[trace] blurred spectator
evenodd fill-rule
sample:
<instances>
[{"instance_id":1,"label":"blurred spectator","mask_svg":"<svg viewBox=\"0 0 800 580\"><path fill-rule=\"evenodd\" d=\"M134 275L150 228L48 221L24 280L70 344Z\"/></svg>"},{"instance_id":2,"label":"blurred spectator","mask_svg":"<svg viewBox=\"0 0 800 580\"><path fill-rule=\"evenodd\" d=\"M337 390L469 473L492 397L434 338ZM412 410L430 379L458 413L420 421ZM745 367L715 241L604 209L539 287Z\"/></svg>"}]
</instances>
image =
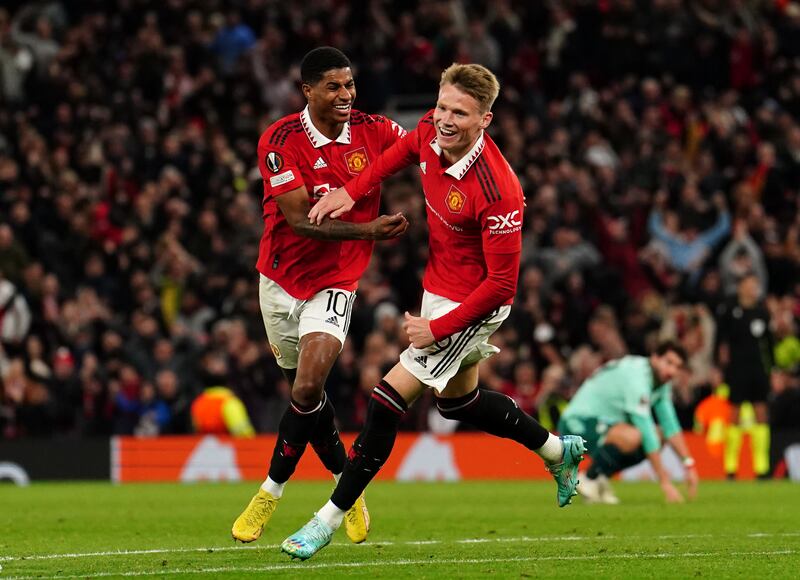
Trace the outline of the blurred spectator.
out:
<instances>
[{"instance_id":1,"label":"blurred spectator","mask_svg":"<svg viewBox=\"0 0 800 580\"><path fill-rule=\"evenodd\" d=\"M723 290L728 297L736 294L736 289L741 278L747 274L753 272L757 275L760 287L764 289L768 288L767 271L763 254L748 232L746 223L740 220L734 222L732 238L721 252L719 260L719 268L722 278Z\"/></svg>"},{"instance_id":2,"label":"blurred spectator","mask_svg":"<svg viewBox=\"0 0 800 580\"><path fill-rule=\"evenodd\" d=\"M521 360L515 365L513 370L512 379L505 384L503 390L504 394L510 396L524 412L530 415L537 415L538 400L537 396L541 386L538 380L536 369L534 365L529 361Z\"/></svg>"},{"instance_id":3,"label":"blurred spectator","mask_svg":"<svg viewBox=\"0 0 800 580\"><path fill-rule=\"evenodd\" d=\"M9 281L13 283L19 283L22 277L22 273L29 260L29 257L24 247L15 238L12 228L7 223L0 223L0 270Z\"/></svg>"},{"instance_id":4,"label":"blurred spectator","mask_svg":"<svg viewBox=\"0 0 800 580\"><path fill-rule=\"evenodd\" d=\"M600 307L595 312L593 316L588 323L589 341L599 352L603 361L606 361L621 357L627 354L627 347L621 335L616 316L610 308L606 307Z\"/></svg>"},{"instance_id":5,"label":"blurred spectator","mask_svg":"<svg viewBox=\"0 0 800 580\"><path fill-rule=\"evenodd\" d=\"M54 403L54 411L57 429L66 432L73 432L75 427L75 409L81 407L81 388L76 368L74 356L66 347L59 347L54 355L52 363L52 376L48 377L49 381L50 393Z\"/></svg>"},{"instance_id":6,"label":"blurred spectator","mask_svg":"<svg viewBox=\"0 0 800 580\"><path fill-rule=\"evenodd\" d=\"M663 245L662 249L671 265L681 272L688 275L692 284L697 281L704 263L717 243L727 235L730 227L730 218L722 197L718 195L715 199L719 212L719 216L713 227L701 232L695 224L684 224L680 222L678 214L671 211L664 213L665 207L665 194L659 193L656 197L656 205L649 217L648 228L655 241Z\"/></svg>"},{"instance_id":7,"label":"blurred spectator","mask_svg":"<svg viewBox=\"0 0 800 580\"><path fill-rule=\"evenodd\" d=\"M215 53L220 59L222 70L227 73L231 73L240 56L253 47L256 41L253 31L249 26L241 21L241 15L238 10L232 9L225 15L225 22L220 27L210 46L211 51ZM215 24L213 17L211 25Z\"/></svg>"},{"instance_id":8,"label":"blurred spectator","mask_svg":"<svg viewBox=\"0 0 800 580\"><path fill-rule=\"evenodd\" d=\"M12 358L0 370L0 381L3 387L2 406L2 413L4 436L10 438L29 436L36 437L53 435L54 431L53 417L54 413L51 398L46 387L42 382L35 380L26 374L23 358Z\"/></svg>"},{"instance_id":9,"label":"blurred spectator","mask_svg":"<svg viewBox=\"0 0 800 580\"><path fill-rule=\"evenodd\" d=\"M680 379L677 383L686 382L689 387L697 387L703 385L713 385L712 372L715 363L714 358L714 350L716 343L716 324L712 315L704 305L677 305L669 308L664 318L659 334L659 339L676 341L685 349L689 356L687 363L689 373Z\"/></svg>"},{"instance_id":10,"label":"blurred spectator","mask_svg":"<svg viewBox=\"0 0 800 580\"><path fill-rule=\"evenodd\" d=\"M228 434L238 437L251 437L255 432L249 420L244 404L228 389L224 387L210 387L194 400L191 406L192 418L196 432L203 434Z\"/></svg>"},{"instance_id":11,"label":"blurred spectator","mask_svg":"<svg viewBox=\"0 0 800 580\"><path fill-rule=\"evenodd\" d=\"M133 431L133 434L140 437L145 437L156 436L163 432L167 432L167 427L172 420L171 411L167 403L159 398L153 384L148 382L143 384L139 397L139 420Z\"/></svg>"},{"instance_id":12,"label":"blurred spectator","mask_svg":"<svg viewBox=\"0 0 800 580\"><path fill-rule=\"evenodd\" d=\"M112 433L114 408L110 393L106 386L108 379L96 355L87 352L83 357L79 375L81 404L76 410L76 422L78 426L78 433L85 436L97 436L108 435Z\"/></svg>"},{"instance_id":13,"label":"blurred spectator","mask_svg":"<svg viewBox=\"0 0 800 580\"><path fill-rule=\"evenodd\" d=\"M10 32L12 39L20 45L30 49L36 68L36 74L40 77L44 77L51 62L58 54L60 47L53 37L53 24L50 18L41 7L33 3L22 7L15 15Z\"/></svg>"},{"instance_id":14,"label":"blurred spectator","mask_svg":"<svg viewBox=\"0 0 800 580\"><path fill-rule=\"evenodd\" d=\"M179 380L175 372L168 369L163 369L156 374L155 380L156 398L166 408L161 411L163 420L158 423L158 434L180 434L191 431L190 406L190 401L186 394L181 392Z\"/></svg>"},{"instance_id":15,"label":"blurred spectator","mask_svg":"<svg viewBox=\"0 0 800 580\"><path fill-rule=\"evenodd\" d=\"M595 248L588 242L582 239L579 232L575 229L565 224L557 227L553 235L553 247L540 250L537 255L537 260L541 265L545 277L544 282L546 288L551 288L557 283L565 280L571 273L586 271L600 262L600 256Z\"/></svg>"}]
</instances>

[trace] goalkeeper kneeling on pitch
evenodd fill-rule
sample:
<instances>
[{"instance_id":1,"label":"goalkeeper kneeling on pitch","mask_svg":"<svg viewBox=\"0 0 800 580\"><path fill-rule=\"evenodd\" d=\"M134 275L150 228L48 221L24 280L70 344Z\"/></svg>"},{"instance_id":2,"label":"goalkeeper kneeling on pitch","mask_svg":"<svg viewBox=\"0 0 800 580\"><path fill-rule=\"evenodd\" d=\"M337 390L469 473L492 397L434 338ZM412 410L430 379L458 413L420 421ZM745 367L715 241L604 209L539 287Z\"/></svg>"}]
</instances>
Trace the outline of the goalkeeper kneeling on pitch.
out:
<instances>
[{"instance_id":1,"label":"goalkeeper kneeling on pitch","mask_svg":"<svg viewBox=\"0 0 800 580\"><path fill-rule=\"evenodd\" d=\"M686 364L687 358L685 350L675 342L663 342L649 357L627 356L607 362L581 385L559 421L559 431L579 435L585 439L592 464L588 471L579 475L580 482L579 493L587 502L615 504L620 502L609 485L609 477L648 458L652 465L668 502L683 502L683 496L672 483L660 459L661 440L656 425L656 420L664 438L684 460L689 498L695 497L699 480L695 464L683 437L671 396L671 382Z\"/></svg>"}]
</instances>

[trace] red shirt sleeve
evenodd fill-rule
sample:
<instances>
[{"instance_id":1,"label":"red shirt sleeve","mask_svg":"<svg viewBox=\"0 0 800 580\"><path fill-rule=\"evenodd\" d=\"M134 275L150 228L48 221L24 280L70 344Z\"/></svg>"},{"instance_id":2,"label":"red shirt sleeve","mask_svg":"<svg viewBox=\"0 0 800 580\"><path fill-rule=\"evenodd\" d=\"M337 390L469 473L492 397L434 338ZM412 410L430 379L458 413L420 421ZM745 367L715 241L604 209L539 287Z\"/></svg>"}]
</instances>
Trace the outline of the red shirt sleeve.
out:
<instances>
[{"instance_id":1,"label":"red shirt sleeve","mask_svg":"<svg viewBox=\"0 0 800 580\"><path fill-rule=\"evenodd\" d=\"M419 161L419 127L404 137L396 140L393 145L384 151L379 157L357 176L349 181L345 186L348 194L355 202L365 196L385 179L408 165Z\"/></svg>"},{"instance_id":2,"label":"red shirt sleeve","mask_svg":"<svg viewBox=\"0 0 800 580\"><path fill-rule=\"evenodd\" d=\"M264 192L267 197L276 197L305 185L297 163L296 155L290 147L269 144L266 135L260 140L258 151L258 166L264 182Z\"/></svg>"},{"instance_id":3,"label":"red shirt sleeve","mask_svg":"<svg viewBox=\"0 0 800 580\"><path fill-rule=\"evenodd\" d=\"M512 300L516 292L522 244L522 219L524 208L524 198L520 185L516 182L506 188L501 199L478 209L478 219L481 224L482 247L487 268L487 276L479 286L473 290L459 306L443 316L431 321L431 331L437 341L463 330L481 320L494 310Z\"/></svg>"},{"instance_id":4,"label":"red shirt sleeve","mask_svg":"<svg viewBox=\"0 0 800 580\"><path fill-rule=\"evenodd\" d=\"M386 122L382 124L383 128L384 140L380 151L384 151L389 148L399 140L407 136L409 132L400 125L387 117L382 117Z\"/></svg>"},{"instance_id":5,"label":"red shirt sleeve","mask_svg":"<svg viewBox=\"0 0 800 580\"><path fill-rule=\"evenodd\" d=\"M517 284L521 251L513 253L491 253L485 255L488 271L487 277L458 307L446 314L430 322L430 327L436 342L464 330L507 302L515 295Z\"/></svg>"}]
</instances>

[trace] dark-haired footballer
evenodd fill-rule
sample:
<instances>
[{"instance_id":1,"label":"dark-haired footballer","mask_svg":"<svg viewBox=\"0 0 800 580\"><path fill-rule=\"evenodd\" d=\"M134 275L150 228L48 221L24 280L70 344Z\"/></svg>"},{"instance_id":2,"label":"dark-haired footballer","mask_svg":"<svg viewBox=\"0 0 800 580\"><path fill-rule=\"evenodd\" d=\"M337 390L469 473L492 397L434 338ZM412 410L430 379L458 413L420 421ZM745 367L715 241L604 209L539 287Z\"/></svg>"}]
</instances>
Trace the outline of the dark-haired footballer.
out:
<instances>
[{"instance_id":1,"label":"dark-haired footballer","mask_svg":"<svg viewBox=\"0 0 800 580\"><path fill-rule=\"evenodd\" d=\"M609 478L623 469L649 459L668 502L682 502L683 497L671 481L660 459L661 437L671 445L683 459L690 498L695 495L698 483L698 476L694 460L689 453L671 397L671 383L686 364L687 355L684 349L676 343L667 341L659 345L650 356L628 356L609 361L583 382L562 415L558 429L580 434L587 442L587 448L593 462L586 474L581 474L578 491L587 502L617 504L619 500L610 487ZM655 421L662 432L660 438Z\"/></svg>"},{"instance_id":2,"label":"dark-haired footballer","mask_svg":"<svg viewBox=\"0 0 800 580\"><path fill-rule=\"evenodd\" d=\"M374 241L391 239L404 234L408 224L403 214L378 217L379 195L375 195L358 204L347 218L310 225L306 215L315 202L359 174L406 132L401 127L383 116L365 114L352 108L356 92L350 61L342 52L329 46L312 49L301 62L302 90L308 103L304 110L275 122L259 137L258 162L264 184L263 213L264 227L257 263L260 305L267 336L275 358L291 385L291 401L282 418L267 477L256 494L232 526L233 539L248 542L258 539L276 508L286 486L309 442L326 468L338 479L346 462L345 451L334 423L335 411L324 390L325 381L345 342L358 281L369 263ZM362 494L346 515L346 533L355 544L365 541L369 527L369 517Z\"/></svg>"}]
</instances>

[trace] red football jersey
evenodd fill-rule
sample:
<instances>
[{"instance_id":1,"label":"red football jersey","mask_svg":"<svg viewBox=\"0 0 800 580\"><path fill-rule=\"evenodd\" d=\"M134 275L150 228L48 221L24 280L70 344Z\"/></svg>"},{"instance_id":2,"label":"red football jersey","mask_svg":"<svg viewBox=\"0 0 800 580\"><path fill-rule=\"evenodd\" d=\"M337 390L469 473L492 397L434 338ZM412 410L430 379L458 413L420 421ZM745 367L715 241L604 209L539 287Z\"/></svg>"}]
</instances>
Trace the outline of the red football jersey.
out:
<instances>
[{"instance_id":1,"label":"red football jersey","mask_svg":"<svg viewBox=\"0 0 800 580\"><path fill-rule=\"evenodd\" d=\"M295 234L278 207L276 197L305 185L312 205L321 197L363 172L377 156L406 133L400 126L383 116L365 114L353 109L350 120L335 140L328 139L314 127L307 107L301 112L287 116L270 126L261 136L258 146L259 167L264 183L263 213L264 230L260 244L257 268L260 273L274 281L296 299L306 300L325 288L357 289L358 281L369 262L374 242L365 240L342 241L313 239ZM344 219L353 222L367 222L378 216L379 196L373 195L358 203Z\"/></svg>"},{"instance_id":2,"label":"red football jersey","mask_svg":"<svg viewBox=\"0 0 800 580\"><path fill-rule=\"evenodd\" d=\"M452 166L443 157L435 139L432 110L422 118L415 130L399 141L362 173L345 186L357 205L368 199L371 189L382 180L407 165L418 162L426 202L430 241L430 252L423 282L425 290L458 302L463 301L487 279L487 254L517 254L516 268L521 250L524 195L518 179L488 134L483 133L469 152ZM514 297L503 302L510 304Z\"/></svg>"}]
</instances>

